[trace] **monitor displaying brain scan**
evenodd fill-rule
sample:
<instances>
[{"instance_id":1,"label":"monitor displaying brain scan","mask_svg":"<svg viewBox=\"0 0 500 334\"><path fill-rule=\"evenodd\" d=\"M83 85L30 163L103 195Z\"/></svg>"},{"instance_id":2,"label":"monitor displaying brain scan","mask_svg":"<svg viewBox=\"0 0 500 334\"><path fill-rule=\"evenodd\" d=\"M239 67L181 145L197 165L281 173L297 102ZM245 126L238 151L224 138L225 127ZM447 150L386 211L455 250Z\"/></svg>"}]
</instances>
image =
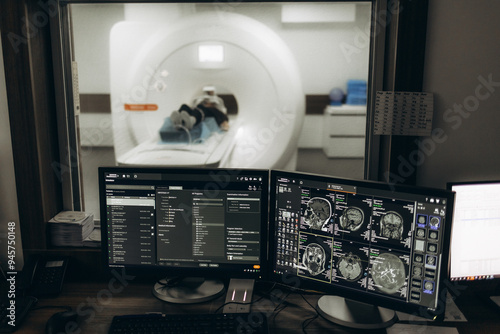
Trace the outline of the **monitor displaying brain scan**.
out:
<instances>
[{"instance_id":1,"label":"monitor displaying brain scan","mask_svg":"<svg viewBox=\"0 0 500 334\"><path fill-rule=\"evenodd\" d=\"M439 309L440 283L445 276L448 256L447 251L454 193L448 191L413 187L400 187L374 182L340 179L331 177L293 172L271 171L270 252L273 276L281 281L290 280L289 276L296 276L303 288L310 286L315 290L330 292L346 297L392 308L400 305L403 310L422 308L433 312Z\"/></svg>"}]
</instances>

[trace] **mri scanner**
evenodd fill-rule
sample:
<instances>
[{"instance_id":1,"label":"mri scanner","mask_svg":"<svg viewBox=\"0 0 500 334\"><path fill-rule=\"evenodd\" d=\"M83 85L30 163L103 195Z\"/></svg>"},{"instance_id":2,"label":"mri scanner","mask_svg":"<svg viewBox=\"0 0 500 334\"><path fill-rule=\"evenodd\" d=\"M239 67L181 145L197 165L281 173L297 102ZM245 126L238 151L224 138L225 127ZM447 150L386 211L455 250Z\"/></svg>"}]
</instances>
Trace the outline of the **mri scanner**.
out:
<instances>
[{"instance_id":1,"label":"mri scanner","mask_svg":"<svg viewBox=\"0 0 500 334\"><path fill-rule=\"evenodd\" d=\"M167 22L144 22L126 21L117 23L112 29L110 39L110 64L113 135L117 163L121 165L195 166L271 168L294 169L294 160L297 148L297 143L305 112L305 100L298 67L291 52L278 35L265 25L249 17L234 13L213 11L193 14ZM170 143L160 139L159 130L172 111L177 109L183 104L190 104L196 96L200 95L203 86L212 85L233 94L238 104L238 114L230 117L230 131L216 131L204 140ZM204 50L216 50L214 54L200 54Z\"/></svg>"}]
</instances>

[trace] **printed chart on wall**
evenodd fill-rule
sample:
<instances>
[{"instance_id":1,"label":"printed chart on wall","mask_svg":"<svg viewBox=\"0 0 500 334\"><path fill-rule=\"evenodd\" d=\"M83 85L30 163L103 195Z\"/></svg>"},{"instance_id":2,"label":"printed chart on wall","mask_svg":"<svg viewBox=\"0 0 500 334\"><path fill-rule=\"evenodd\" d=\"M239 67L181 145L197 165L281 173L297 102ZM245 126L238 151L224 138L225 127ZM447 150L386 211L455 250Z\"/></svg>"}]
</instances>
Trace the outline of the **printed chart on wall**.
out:
<instances>
[{"instance_id":1,"label":"printed chart on wall","mask_svg":"<svg viewBox=\"0 0 500 334\"><path fill-rule=\"evenodd\" d=\"M433 106L433 97L432 93L420 92L406 92L378 91L376 95L374 125L374 135L397 135L420 136L430 136L432 128Z\"/></svg>"}]
</instances>

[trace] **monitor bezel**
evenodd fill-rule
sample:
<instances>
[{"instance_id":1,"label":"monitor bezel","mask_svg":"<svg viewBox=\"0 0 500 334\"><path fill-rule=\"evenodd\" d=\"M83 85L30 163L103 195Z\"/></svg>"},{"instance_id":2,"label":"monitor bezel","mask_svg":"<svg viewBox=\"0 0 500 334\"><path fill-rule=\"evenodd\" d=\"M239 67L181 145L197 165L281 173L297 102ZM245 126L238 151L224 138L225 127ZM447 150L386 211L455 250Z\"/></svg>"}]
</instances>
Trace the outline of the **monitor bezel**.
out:
<instances>
[{"instance_id":1,"label":"monitor bezel","mask_svg":"<svg viewBox=\"0 0 500 334\"><path fill-rule=\"evenodd\" d=\"M128 173L136 172L147 173L203 174L216 173L227 173L230 175L236 175L239 173L251 173L262 178L263 185L262 189L261 216L261 243L260 248L261 256L259 272L242 272L243 266L234 265L229 267L209 268L166 267L155 265L133 265L129 264L122 266L111 265L108 261L108 242L102 242L101 250L103 263L106 271L110 272L123 269L129 274L135 275L136 277L148 279L161 279L167 277L198 277L227 280L233 278L263 279L267 276L268 260L267 248L268 232L268 195L269 175L268 170L258 169L230 168L198 168L194 167L184 168L172 167L115 166L111 167L98 167L99 189L99 197L101 221L101 234L102 240L106 240L108 231L107 224L102 223L106 217L105 200L106 202L105 189L105 173L113 172Z\"/></svg>"},{"instance_id":2,"label":"monitor bezel","mask_svg":"<svg viewBox=\"0 0 500 334\"><path fill-rule=\"evenodd\" d=\"M465 287L477 288L489 290L498 290L498 284L500 281L500 273L498 277L483 279L474 279L468 280L466 279L462 280L454 279L451 275L451 247L453 227L452 225L452 230L450 234L450 254L449 258L448 275L449 279L455 284L459 284ZM500 184L500 179L497 180L493 179L486 180L478 180L456 181L450 181L446 183L446 190L453 191L452 186L471 185L482 185L493 184L497 183ZM458 290L456 294L461 294Z\"/></svg>"},{"instance_id":3,"label":"monitor bezel","mask_svg":"<svg viewBox=\"0 0 500 334\"><path fill-rule=\"evenodd\" d=\"M454 193L444 189L421 187L387 183L375 181L351 179L333 176L309 173L300 173L273 169L270 173L269 185L270 183L269 238L269 280L287 286L294 289L319 292L327 294L332 294L349 299L402 312L429 319L444 319L444 310L446 303L446 295L449 285L448 270L450 239L450 224L453 211ZM446 198L448 202L445 218L447 222L443 231L443 255L440 268L438 306L435 311L419 305L407 302L402 302L376 295L345 288L341 286L325 284L302 278L296 275L275 273L276 252L272 251L276 248L274 218L276 214L276 193L275 188L277 176L299 178L306 178L318 181L338 182L348 185L354 185L394 192L408 192L422 195L427 194L437 197Z\"/></svg>"}]
</instances>

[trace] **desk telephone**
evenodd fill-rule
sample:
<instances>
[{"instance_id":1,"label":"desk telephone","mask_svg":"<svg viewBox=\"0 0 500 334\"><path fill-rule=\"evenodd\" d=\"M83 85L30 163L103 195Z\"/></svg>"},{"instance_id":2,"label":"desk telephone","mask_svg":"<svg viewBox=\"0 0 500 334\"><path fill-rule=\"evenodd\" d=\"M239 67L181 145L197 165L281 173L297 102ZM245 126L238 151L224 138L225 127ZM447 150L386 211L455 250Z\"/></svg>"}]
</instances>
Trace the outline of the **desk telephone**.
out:
<instances>
[{"instance_id":1,"label":"desk telephone","mask_svg":"<svg viewBox=\"0 0 500 334\"><path fill-rule=\"evenodd\" d=\"M26 261L23 269L20 284L21 289L24 291L25 295L33 296L39 298L56 296L61 292L68 262L68 257L44 257L35 255L29 257Z\"/></svg>"},{"instance_id":2,"label":"desk telephone","mask_svg":"<svg viewBox=\"0 0 500 334\"><path fill-rule=\"evenodd\" d=\"M22 272L18 274L17 281L19 290L16 294L14 300L6 299L7 295L0 297L0 333L11 333L15 332L29 312L37 302L37 298L56 296L61 292L64 278L69 258L63 257L45 258L41 256L31 256L25 262ZM7 278L0 267L0 285L3 291L4 284L8 286ZM15 307L15 313L10 312L13 304Z\"/></svg>"}]
</instances>

